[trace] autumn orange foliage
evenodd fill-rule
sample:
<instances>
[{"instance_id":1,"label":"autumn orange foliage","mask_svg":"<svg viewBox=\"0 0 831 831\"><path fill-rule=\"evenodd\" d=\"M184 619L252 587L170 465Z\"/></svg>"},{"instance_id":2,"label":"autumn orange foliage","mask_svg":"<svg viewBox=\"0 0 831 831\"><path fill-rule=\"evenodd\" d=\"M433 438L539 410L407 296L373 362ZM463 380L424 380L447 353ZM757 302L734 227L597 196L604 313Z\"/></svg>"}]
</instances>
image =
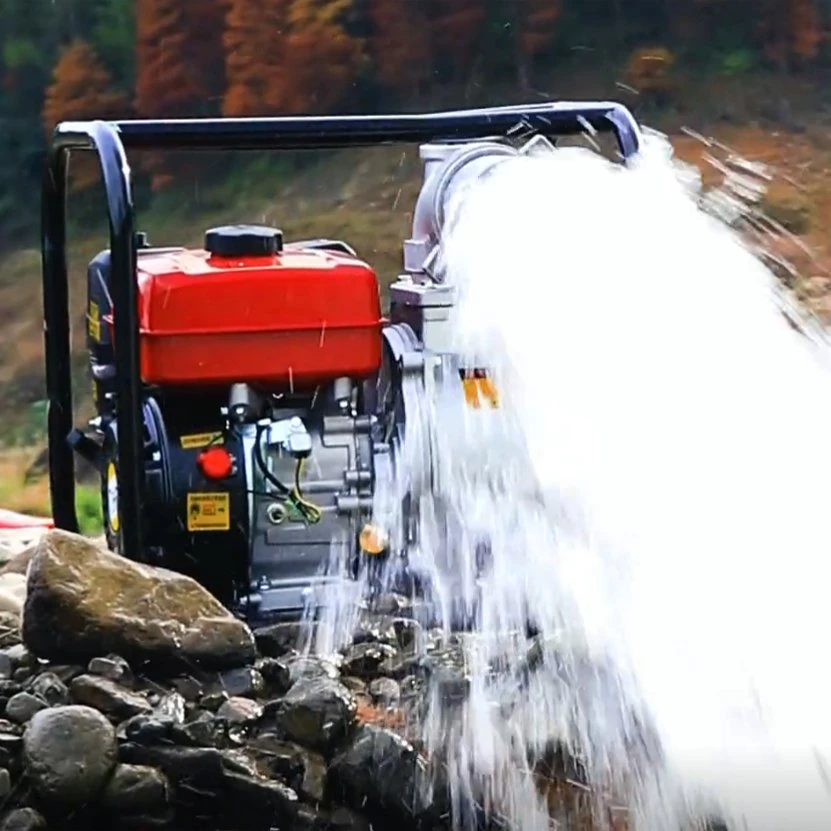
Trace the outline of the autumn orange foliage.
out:
<instances>
[{"instance_id":1,"label":"autumn orange foliage","mask_svg":"<svg viewBox=\"0 0 831 831\"><path fill-rule=\"evenodd\" d=\"M185 16L186 6L179 0L136 0L136 70L135 107L140 117L173 118L197 113L206 92L197 66L188 59L189 34ZM153 190L157 190L171 182L173 178L163 154L153 152L141 158L142 167L151 174Z\"/></svg>"},{"instance_id":2,"label":"autumn orange foliage","mask_svg":"<svg viewBox=\"0 0 831 831\"><path fill-rule=\"evenodd\" d=\"M224 37L226 86L222 108L224 115L234 117L264 115L278 111L279 101L275 95L282 83L281 78L284 72L285 45L288 32L287 14L290 0L229 0Z\"/></svg>"},{"instance_id":3,"label":"autumn orange foliage","mask_svg":"<svg viewBox=\"0 0 831 831\"><path fill-rule=\"evenodd\" d=\"M45 130L49 132L61 121L125 117L128 106L126 97L112 89L110 76L97 57L89 44L82 40L74 40L62 53L53 71L52 82L46 92L42 113L42 119ZM91 158L79 158L73 164L72 184L74 189L84 189L94 184L100 175L95 160Z\"/></svg>"},{"instance_id":4,"label":"autumn orange foliage","mask_svg":"<svg viewBox=\"0 0 831 831\"><path fill-rule=\"evenodd\" d=\"M274 96L283 111L296 113L305 112L325 112L340 103L351 88L364 60L364 44L346 30L346 21L353 10L354 0L292 0L288 13L288 35L285 42L284 73L273 80L279 85Z\"/></svg>"},{"instance_id":5,"label":"autumn orange foliage","mask_svg":"<svg viewBox=\"0 0 831 831\"><path fill-rule=\"evenodd\" d=\"M363 60L363 44L347 32L344 21L352 8L352 0L230 0L225 36L227 86L222 110L228 116L261 115L284 113L325 112L340 102L351 86Z\"/></svg>"},{"instance_id":6,"label":"autumn orange foliage","mask_svg":"<svg viewBox=\"0 0 831 831\"><path fill-rule=\"evenodd\" d=\"M523 54L529 58L533 58L550 45L562 12L562 6L560 0L522 0L519 4L521 9L520 30L520 48Z\"/></svg>"},{"instance_id":7,"label":"autumn orange foliage","mask_svg":"<svg viewBox=\"0 0 831 831\"><path fill-rule=\"evenodd\" d=\"M372 32L369 48L376 79L382 87L395 92L417 94L425 80L429 78L432 61L432 49L424 7L418 3L395 0L369 0L368 13Z\"/></svg>"},{"instance_id":8,"label":"autumn orange foliage","mask_svg":"<svg viewBox=\"0 0 831 831\"><path fill-rule=\"evenodd\" d=\"M487 17L488 5L487 0L435 0L431 3L426 0L420 0L429 14L429 35L435 49L436 56L449 67L453 76L460 79L469 70L478 51Z\"/></svg>"},{"instance_id":9,"label":"autumn orange foliage","mask_svg":"<svg viewBox=\"0 0 831 831\"><path fill-rule=\"evenodd\" d=\"M766 0L761 26L767 57L782 67L787 66L792 63L803 63L816 57L823 38L822 23L816 0Z\"/></svg>"}]
</instances>

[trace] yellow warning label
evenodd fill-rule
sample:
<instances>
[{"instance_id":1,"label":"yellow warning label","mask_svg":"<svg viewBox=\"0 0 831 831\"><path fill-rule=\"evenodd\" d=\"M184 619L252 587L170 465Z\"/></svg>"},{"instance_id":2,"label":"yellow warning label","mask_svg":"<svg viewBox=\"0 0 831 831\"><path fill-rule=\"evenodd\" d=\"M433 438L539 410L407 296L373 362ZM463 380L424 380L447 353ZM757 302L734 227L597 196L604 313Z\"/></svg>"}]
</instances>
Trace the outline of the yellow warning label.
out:
<instances>
[{"instance_id":1,"label":"yellow warning label","mask_svg":"<svg viewBox=\"0 0 831 831\"><path fill-rule=\"evenodd\" d=\"M88 319L88 333L90 337L97 342L100 342L100 314L98 305L94 302L89 302Z\"/></svg>"},{"instance_id":2,"label":"yellow warning label","mask_svg":"<svg viewBox=\"0 0 831 831\"><path fill-rule=\"evenodd\" d=\"M230 498L228 493L214 492L194 493L187 494L187 527L189 532L216 531L226 531L230 529Z\"/></svg>"},{"instance_id":3,"label":"yellow warning label","mask_svg":"<svg viewBox=\"0 0 831 831\"><path fill-rule=\"evenodd\" d=\"M118 506L118 480L116 466L110 461L107 470L107 517L111 532L117 534L120 528L120 524Z\"/></svg>"},{"instance_id":4,"label":"yellow warning label","mask_svg":"<svg viewBox=\"0 0 831 831\"><path fill-rule=\"evenodd\" d=\"M180 441L182 449L195 449L209 446L210 445L220 443L222 436L222 432L207 433L184 435L180 437Z\"/></svg>"}]
</instances>

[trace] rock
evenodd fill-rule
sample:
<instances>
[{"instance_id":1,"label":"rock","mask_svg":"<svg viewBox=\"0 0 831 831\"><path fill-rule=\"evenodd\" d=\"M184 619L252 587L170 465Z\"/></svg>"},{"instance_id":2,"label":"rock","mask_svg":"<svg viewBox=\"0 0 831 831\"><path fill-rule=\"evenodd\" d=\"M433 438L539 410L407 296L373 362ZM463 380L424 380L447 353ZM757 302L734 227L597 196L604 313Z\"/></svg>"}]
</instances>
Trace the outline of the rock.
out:
<instances>
[{"instance_id":1,"label":"rock","mask_svg":"<svg viewBox=\"0 0 831 831\"><path fill-rule=\"evenodd\" d=\"M0 768L0 800L5 800L11 792L11 776L9 770L4 768Z\"/></svg>"},{"instance_id":2,"label":"rock","mask_svg":"<svg viewBox=\"0 0 831 831\"><path fill-rule=\"evenodd\" d=\"M168 721L175 725L180 725L184 723L186 716L186 702L183 696L176 692L172 692L162 696L153 709L153 714L161 720Z\"/></svg>"},{"instance_id":3,"label":"rock","mask_svg":"<svg viewBox=\"0 0 831 831\"><path fill-rule=\"evenodd\" d=\"M320 755L291 742L283 741L276 733L263 733L248 742L248 751L264 762L270 774L278 777L306 799L316 804L321 803L324 799L325 782L327 770L325 759Z\"/></svg>"},{"instance_id":4,"label":"rock","mask_svg":"<svg viewBox=\"0 0 831 831\"><path fill-rule=\"evenodd\" d=\"M379 597L374 604L374 611L383 615L393 615L402 616L412 612L413 604L411 600L403 595L392 593L388 593Z\"/></svg>"},{"instance_id":5,"label":"rock","mask_svg":"<svg viewBox=\"0 0 831 831\"><path fill-rule=\"evenodd\" d=\"M199 711L185 724L174 727L172 733L174 738L178 743L190 746L203 747L220 747L224 745L225 733L223 723L216 718L212 713L205 711Z\"/></svg>"},{"instance_id":6,"label":"rock","mask_svg":"<svg viewBox=\"0 0 831 831\"><path fill-rule=\"evenodd\" d=\"M281 783L264 777L226 771L223 782L227 796L238 804L245 815L253 814L269 818L276 827L289 827L297 808L298 798L294 791Z\"/></svg>"},{"instance_id":7,"label":"rock","mask_svg":"<svg viewBox=\"0 0 831 831\"><path fill-rule=\"evenodd\" d=\"M0 678L5 679L11 678L13 667L10 657L4 652L0 652Z\"/></svg>"},{"instance_id":8,"label":"rock","mask_svg":"<svg viewBox=\"0 0 831 831\"><path fill-rule=\"evenodd\" d=\"M339 678L340 672L337 666L329 660L313 656L298 656L285 660L289 673L289 680L292 685L300 679L319 678L326 678L334 680Z\"/></svg>"},{"instance_id":9,"label":"rock","mask_svg":"<svg viewBox=\"0 0 831 831\"><path fill-rule=\"evenodd\" d=\"M342 670L346 674L362 678L373 678L383 673L384 664L391 661L397 657L397 652L395 648L387 644L370 642L364 642L353 646L345 653Z\"/></svg>"},{"instance_id":10,"label":"rock","mask_svg":"<svg viewBox=\"0 0 831 831\"><path fill-rule=\"evenodd\" d=\"M204 692L204 686L200 681L191 676L182 676L171 680L172 687L188 702L197 702Z\"/></svg>"},{"instance_id":11,"label":"rock","mask_svg":"<svg viewBox=\"0 0 831 831\"><path fill-rule=\"evenodd\" d=\"M299 648L303 634L303 628L301 623L291 622L283 622L255 629L253 633L258 651L265 657L278 658L288 655Z\"/></svg>"},{"instance_id":12,"label":"rock","mask_svg":"<svg viewBox=\"0 0 831 831\"><path fill-rule=\"evenodd\" d=\"M146 765L162 770L170 780L175 783L184 780L209 786L216 786L221 782L223 774L223 765L221 753L214 748L195 748L172 746L147 746L129 742L120 745L119 758L121 762L136 765Z\"/></svg>"},{"instance_id":13,"label":"rock","mask_svg":"<svg viewBox=\"0 0 831 831\"><path fill-rule=\"evenodd\" d=\"M432 784L425 762L403 738L389 730L369 725L359 728L348 747L333 758L329 770L329 785L333 797L344 800L360 811L368 804L379 814L406 821L417 820L441 808L434 806Z\"/></svg>"},{"instance_id":14,"label":"rock","mask_svg":"<svg viewBox=\"0 0 831 831\"><path fill-rule=\"evenodd\" d=\"M10 660L14 669L24 666L31 667L37 662L32 654L21 642L5 649L5 653Z\"/></svg>"},{"instance_id":15,"label":"rock","mask_svg":"<svg viewBox=\"0 0 831 831\"><path fill-rule=\"evenodd\" d=\"M292 687L280 703L276 713L276 724L286 737L306 747L327 752L339 741L345 738L355 723L357 711L357 703L353 694L339 682L329 678L321 677L298 680Z\"/></svg>"},{"instance_id":16,"label":"rock","mask_svg":"<svg viewBox=\"0 0 831 831\"><path fill-rule=\"evenodd\" d=\"M31 691L50 706L56 706L68 704L69 692L67 686L54 672L46 671L37 676L32 685Z\"/></svg>"},{"instance_id":17,"label":"rock","mask_svg":"<svg viewBox=\"0 0 831 831\"><path fill-rule=\"evenodd\" d=\"M208 710L217 711L223 704L229 700L229 694L223 690L215 690L217 691L208 692L201 696L199 700L199 705Z\"/></svg>"},{"instance_id":18,"label":"rock","mask_svg":"<svg viewBox=\"0 0 831 831\"><path fill-rule=\"evenodd\" d=\"M232 697L227 700L217 711L217 717L224 720L231 725L239 725L252 724L262 717L264 710L263 706L259 703L248 698Z\"/></svg>"},{"instance_id":19,"label":"rock","mask_svg":"<svg viewBox=\"0 0 831 831\"><path fill-rule=\"evenodd\" d=\"M331 814L327 826L327 831L372 831L372 826L366 818L344 807L337 807Z\"/></svg>"},{"instance_id":20,"label":"rock","mask_svg":"<svg viewBox=\"0 0 831 831\"><path fill-rule=\"evenodd\" d=\"M20 643L21 639L20 630L20 613L0 613L0 648L6 648Z\"/></svg>"},{"instance_id":21,"label":"rock","mask_svg":"<svg viewBox=\"0 0 831 831\"><path fill-rule=\"evenodd\" d=\"M23 613L22 631L24 643L41 658L62 660L88 660L110 652L121 655L134 666L150 664L190 667L199 664L218 670L250 665L256 657L254 639L249 629L194 580L177 573L126 560L78 535L56 529L42 536L29 567L28 591Z\"/></svg>"},{"instance_id":22,"label":"rock","mask_svg":"<svg viewBox=\"0 0 831 831\"><path fill-rule=\"evenodd\" d=\"M70 705L37 712L28 725L23 738L23 754L28 776L36 793L50 804L60 804L68 806L82 806L98 796L115 768L117 756L116 731L103 715L88 706Z\"/></svg>"},{"instance_id":23,"label":"rock","mask_svg":"<svg viewBox=\"0 0 831 831\"><path fill-rule=\"evenodd\" d=\"M0 831L44 831L48 828L45 820L35 809L28 807L14 809L4 816L0 821Z\"/></svg>"},{"instance_id":24,"label":"rock","mask_svg":"<svg viewBox=\"0 0 831 831\"><path fill-rule=\"evenodd\" d=\"M230 697L254 697L261 694L265 688L265 682L261 673L253 668L247 667L229 671L221 674L219 680L220 687Z\"/></svg>"},{"instance_id":25,"label":"rock","mask_svg":"<svg viewBox=\"0 0 831 831\"><path fill-rule=\"evenodd\" d=\"M133 673L128 663L122 657L115 655L94 658L88 663L87 672L92 675L100 676L116 683L129 685L133 683Z\"/></svg>"},{"instance_id":26,"label":"rock","mask_svg":"<svg viewBox=\"0 0 831 831\"><path fill-rule=\"evenodd\" d=\"M47 708L48 704L37 696L27 692L20 692L10 698L6 706L5 713L6 717L13 722L23 724L27 722L38 712Z\"/></svg>"},{"instance_id":27,"label":"rock","mask_svg":"<svg viewBox=\"0 0 831 831\"><path fill-rule=\"evenodd\" d=\"M70 684L70 693L74 702L92 707L117 720L123 720L142 713L149 713L152 709L147 699L103 677L87 674L76 677Z\"/></svg>"},{"instance_id":28,"label":"rock","mask_svg":"<svg viewBox=\"0 0 831 831\"><path fill-rule=\"evenodd\" d=\"M0 574L0 612L7 613L17 616L21 614L25 603L27 592L27 580L25 575L12 572Z\"/></svg>"},{"instance_id":29,"label":"rock","mask_svg":"<svg viewBox=\"0 0 831 831\"><path fill-rule=\"evenodd\" d=\"M127 720L119 730L119 737L129 741L147 745L162 743L170 740L174 725L170 720L143 714L139 714Z\"/></svg>"},{"instance_id":30,"label":"rock","mask_svg":"<svg viewBox=\"0 0 831 831\"><path fill-rule=\"evenodd\" d=\"M383 677L373 680L370 684L368 690L374 704L384 706L393 706L398 704L401 698L401 689L399 684L394 679Z\"/></svg>"},{"instance_id":31,"label":"rock","mask_svg":"<svg viewBox=\"0 0 831 831\"><path fill-rule=\"evenodd\" d=\"M118 764L104 791L102 799L103 807L117 814L139 814L156 810L168 803L169 785L166 776L160 771L152 767L141 765Z\"/></svg>"},{"instance_id":32,"label":"rock","mask_svg":"<svg viewBox=\"0 0 831 831\"><path fill-rule=\"evenodd\" d=\"M290 687L292 683L291 672L289 666L283 661L279 659L266 657L258 659L255 666L263 678L266 685L273 691L279 694L285 693Z\"/></svg>"}]
</instances>

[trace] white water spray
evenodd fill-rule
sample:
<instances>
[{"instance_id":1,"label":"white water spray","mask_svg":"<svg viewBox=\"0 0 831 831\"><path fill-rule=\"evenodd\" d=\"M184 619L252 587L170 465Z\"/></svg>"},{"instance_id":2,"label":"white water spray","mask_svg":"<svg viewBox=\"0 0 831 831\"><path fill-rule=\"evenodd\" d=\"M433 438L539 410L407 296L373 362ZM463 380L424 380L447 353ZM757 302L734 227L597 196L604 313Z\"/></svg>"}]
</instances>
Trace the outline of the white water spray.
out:
<instances>
[{"instance_id":1,"label":"white water spray","mask_svg":"<svg viewBox=\"0 0 831 831\"><path fill-rule=\"evenodd\" d=\"M732 231L702 212L677 175L660 140L648 136L641 160L624 169L588 151L569 149L506 160L458 198L442 247L442 268L458 289L453 348L471 365L489 367L500 393L500 410L455 418L441 407L424 409L420 423L408 423L408 440L423 454L429 434L439 471L437 491L422 501L420 558L439 576L450 558L456 581L438 576L438 597L453 596L476 620L469 651L471 691L463 707L442 705L438 689L424 731L429 746L448 760L458 826L470 825L472 804L524 831L549 828L548 811L532 777L532 765L556 739L578 751L591 781L615 787L632 802L632 831L668 831L711 811L751 831L817 831L831 827L831 796L823 767L831 755L831 658L828 653L831 575L831 373L827 348L803 337L788 324L780 310L773 277ZM511 645L528 623L538 634L540 671L526 675L527 651ZM449 539L433 516L438 505L460 520ZM484 539L490 555L483 574L478 554Z\"/></svg>"}]
</instances>

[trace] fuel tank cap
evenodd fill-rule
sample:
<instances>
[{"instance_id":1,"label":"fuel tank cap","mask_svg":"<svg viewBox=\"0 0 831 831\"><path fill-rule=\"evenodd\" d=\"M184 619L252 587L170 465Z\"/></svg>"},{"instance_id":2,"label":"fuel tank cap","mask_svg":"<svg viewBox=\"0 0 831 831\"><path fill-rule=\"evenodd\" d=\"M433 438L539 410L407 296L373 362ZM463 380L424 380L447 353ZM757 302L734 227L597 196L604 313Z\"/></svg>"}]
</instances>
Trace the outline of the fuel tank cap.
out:
<instances>
[{"instance_id":1,"label":"fuel tank cap","mask_svg":"<svg viewBox=\"0 0 831 831\"><path fill-rule=\"evenodd\" d=\"M225 257L266 256L273 255L283 250L283 236L281 230L265 226L240 224L216 227L205 231L205 250L214 256Z\"/></svg>"}]
</instances>

